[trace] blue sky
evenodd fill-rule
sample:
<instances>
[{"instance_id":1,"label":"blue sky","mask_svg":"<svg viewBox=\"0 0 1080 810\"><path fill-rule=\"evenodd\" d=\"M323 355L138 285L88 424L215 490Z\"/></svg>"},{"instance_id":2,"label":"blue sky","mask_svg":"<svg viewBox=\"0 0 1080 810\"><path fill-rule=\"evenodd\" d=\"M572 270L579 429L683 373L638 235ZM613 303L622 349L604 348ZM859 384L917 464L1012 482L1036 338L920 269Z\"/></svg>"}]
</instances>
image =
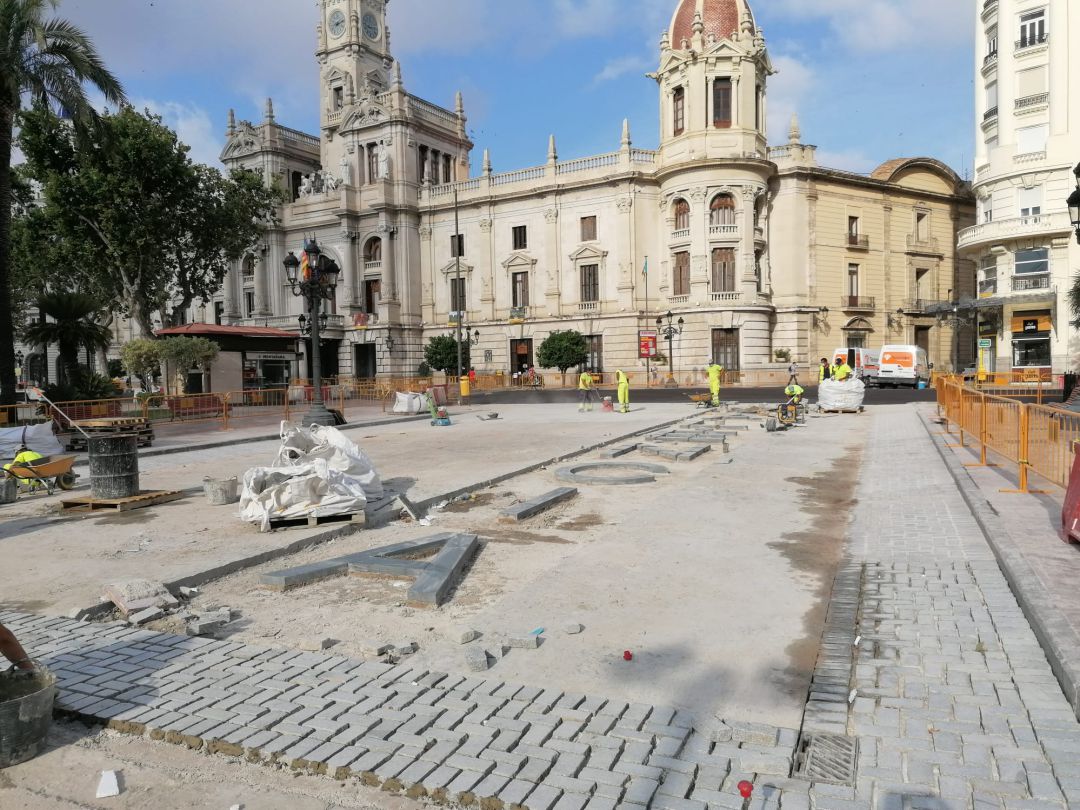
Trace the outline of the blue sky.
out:
<instances>
[{"instance_id":1,"label":"blue sky","mask_svg":"<svg viewBox=\"0 0 1080 810\"><path fill-rule=\"evenodd\" d=\"M478 172L482 150L489 147L496 172L544 163L549 132L556 135L560 158L567 159L617 149L622 119L629 117L635 146L654 148L658 129L656 85L642 75L657 66L659 34L669 23L677 0L390 0L391 43L410 92L452 108L454 91L464 92L470 131L477 146L472 163ZM893 157L930 154L969 174L973 144L973 29L976 17L974 0L750 0L779 72L769 83L770 143L785 142L789 115L798 110L805 142L817 144L821 164L864 172ZM203 162L216 162L229 106L242 118L261 119L263 98L273 96L279 122L314 133L318 127L314 30L318 17L314 0L62 0L59 13L90 32L135 103L161 113Z\"/></svg>"}]
</instances>

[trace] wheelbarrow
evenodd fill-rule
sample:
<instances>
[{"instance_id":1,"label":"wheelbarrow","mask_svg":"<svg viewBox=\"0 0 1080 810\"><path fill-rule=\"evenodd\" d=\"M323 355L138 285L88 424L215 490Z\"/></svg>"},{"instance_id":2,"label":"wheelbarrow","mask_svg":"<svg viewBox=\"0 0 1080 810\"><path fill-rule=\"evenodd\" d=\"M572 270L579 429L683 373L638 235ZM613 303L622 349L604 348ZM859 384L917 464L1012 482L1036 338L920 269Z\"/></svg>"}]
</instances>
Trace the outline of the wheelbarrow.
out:
<instances>
[{"instance_id":1,"label":"wheelbarrow","mask_svg":"<svg viewBox=\"0 0 1080 810\"><path fill-rule=\"evenodd\" d=\"M707 408L714 407L711 402L712 398L711 393L691 393L685 394L691 402L693 402L697 408Z\"/></svg>"},{"instance_id":2,"label":"wheelbarrow","mask_svg":"<svg viewBox=\"0 0 1080 810\"><path fill-rule=\"evenodd\" d=\"M34 489L36 483L42 483L50 495L58 488L65 491L70 490L75 486L78 475L72 471L77 455L67 456L46 456L35 460L30 464L14 464L4 469L7 477L15 478L20 484L25 484Z\"/></svg>"}]
</instances>

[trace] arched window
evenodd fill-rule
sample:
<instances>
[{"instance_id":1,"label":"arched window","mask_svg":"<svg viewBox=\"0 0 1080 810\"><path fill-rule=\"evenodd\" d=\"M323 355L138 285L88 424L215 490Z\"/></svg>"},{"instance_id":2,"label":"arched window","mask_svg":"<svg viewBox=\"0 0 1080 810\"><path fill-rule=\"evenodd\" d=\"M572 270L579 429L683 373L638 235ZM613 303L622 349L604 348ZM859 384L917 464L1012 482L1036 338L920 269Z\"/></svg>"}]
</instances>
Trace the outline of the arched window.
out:
<instances>
[{"instance_id":1,"label":"arched window","mask_svg":"<svg viewBox=\"0 0 1080 810\"><path fill-rule=\"evenodd\" d=\"M255 272L255 257L249 254L243 259L242 266L242 275L245 281L253 279Z\"/></svg>"},{"instance_id":2,"label":"arched window","mask_svg":"<svg viewBox=\"0 0 1080 810\"><path fill-rule=\"evenodd\" d=\"M377 263L382 261L382 246L381 239L377 238L373 238L366 243L364 250L364 258L365 264Z\"/></svg>"},{"instance_id":3,"label":"arched window","mask_svg":"<svg viewBox=\"0 0 1080 810\"><path fill-rule=\"evenodd\" d=\"M719 194L713 198L710 207L710 226L735 225L735 202L733 197L729 194Z\"/></svg>"},{"instance_id":4,"label":"arched window","mask_svg":"<svg viewBox=\"0 0 1080 810\"><path fill-rule=\"evenodd\" d=\"M685 92L684 88L680 87L674 90L673 95L673 131L676 136L682 134L685 128Z\"/></svg>"},{"instance_id":5,"label":"arched window","mask_svg":"<svg viewBox=\"0 0 1080 810\"><path fill-rule=\"evenodd\" d=\"M687 230L690 226L690 208L689 203L681 199L675 201L673 208L675 221L674 230Z\"/></svg>"}]
</instances>

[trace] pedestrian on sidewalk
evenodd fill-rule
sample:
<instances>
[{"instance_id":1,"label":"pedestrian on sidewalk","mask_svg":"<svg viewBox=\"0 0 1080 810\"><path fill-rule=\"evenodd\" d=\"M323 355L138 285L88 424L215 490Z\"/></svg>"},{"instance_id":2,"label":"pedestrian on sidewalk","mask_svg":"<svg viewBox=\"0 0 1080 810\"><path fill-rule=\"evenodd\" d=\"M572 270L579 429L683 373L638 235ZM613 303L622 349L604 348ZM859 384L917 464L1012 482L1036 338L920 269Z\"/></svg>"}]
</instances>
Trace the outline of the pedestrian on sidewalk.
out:
<instances>
[{"instance_id":1,"label":"pedestrian on sidewalk","mask_svg":"<svg viewBox=\"0 0 1080 810\"><path fill-rule=\"evenodd\" d=\"M587 369L583 369L579 377L578 391L579 393L579 412L589 411L593 411L593 397L594 393L593 382L593 378Z\"/></svg>"},{"instance_id":2,"label":"pedestrian on sidewalk","mask_svg":"<svg viewBox=\"0 0 1080 810\"><path fill-rule=\"evenodd\" d=\"M629 383L627 375L621 369L616 371L617 391L620 408L620 413L625 413L629 412Z\"/></svg>"},{"instance_id":3,"label":"pedestrian on sidewalk","mask_svg":"<svg viewBox=\"0 0 1080 810\"><path fill-rule=\"evenodd\" d=\"M12 632L0 623L0 652L12 665L14 669L26 672L35 672L35 665Z\"/></svg>"},{"instance_id":4,"label":"pedestrian on sidewalk","mask_svg":"<svg viewBox=\"0 0 1080 810\"><path fill-rule=\"evenodd\" d=\"M788 385L794 384L798 385L797 373L798 375L798 366L793 360L789 365L788 369L789 375Z\"/></svg>"},{"instance_id":5,"label":"pedestrian on sidewalk","mask_svg":"<svg viewBox=\"0 0 1080 810\"><path fill-rule=\"evenodd\" d=\"M832 368L829 363L827 358L822 357L820 362L819 373L819 384L832 377Z\"/></svg>"}]
</instances>

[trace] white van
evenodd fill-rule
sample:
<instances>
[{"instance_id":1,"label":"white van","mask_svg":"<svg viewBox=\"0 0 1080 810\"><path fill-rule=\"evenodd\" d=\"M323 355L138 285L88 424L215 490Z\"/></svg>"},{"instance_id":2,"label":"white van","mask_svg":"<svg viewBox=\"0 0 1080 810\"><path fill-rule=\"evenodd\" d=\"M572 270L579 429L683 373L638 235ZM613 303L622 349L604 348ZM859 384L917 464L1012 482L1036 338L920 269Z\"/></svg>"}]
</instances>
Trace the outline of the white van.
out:
<instances>
[{"instance_id":1,"label":"white van","mask_svg":"<svg viewBox=\"0 0 1080 810\"><path fill-rule=\"evenodd\" d=\"M839 364L841 360L845 361L852 370L856 378L861 379L867 386L876 384L879 373L879 355L871 350L859 347L841 347L834 350L833 355L833 364Z\"/></svg>"},{"instance_id":2,"label":"white van","mask_svg":"<svg viewBox=\"0 0 1080 810\"><path fill-rule=\"evenodd\" d=\"M888 344L881 348L878 385L896 387L902 385L916 388L920 381L929 382L931 369L926 351L918 346L912 345Z\"/></svg>"}]
</instances>

